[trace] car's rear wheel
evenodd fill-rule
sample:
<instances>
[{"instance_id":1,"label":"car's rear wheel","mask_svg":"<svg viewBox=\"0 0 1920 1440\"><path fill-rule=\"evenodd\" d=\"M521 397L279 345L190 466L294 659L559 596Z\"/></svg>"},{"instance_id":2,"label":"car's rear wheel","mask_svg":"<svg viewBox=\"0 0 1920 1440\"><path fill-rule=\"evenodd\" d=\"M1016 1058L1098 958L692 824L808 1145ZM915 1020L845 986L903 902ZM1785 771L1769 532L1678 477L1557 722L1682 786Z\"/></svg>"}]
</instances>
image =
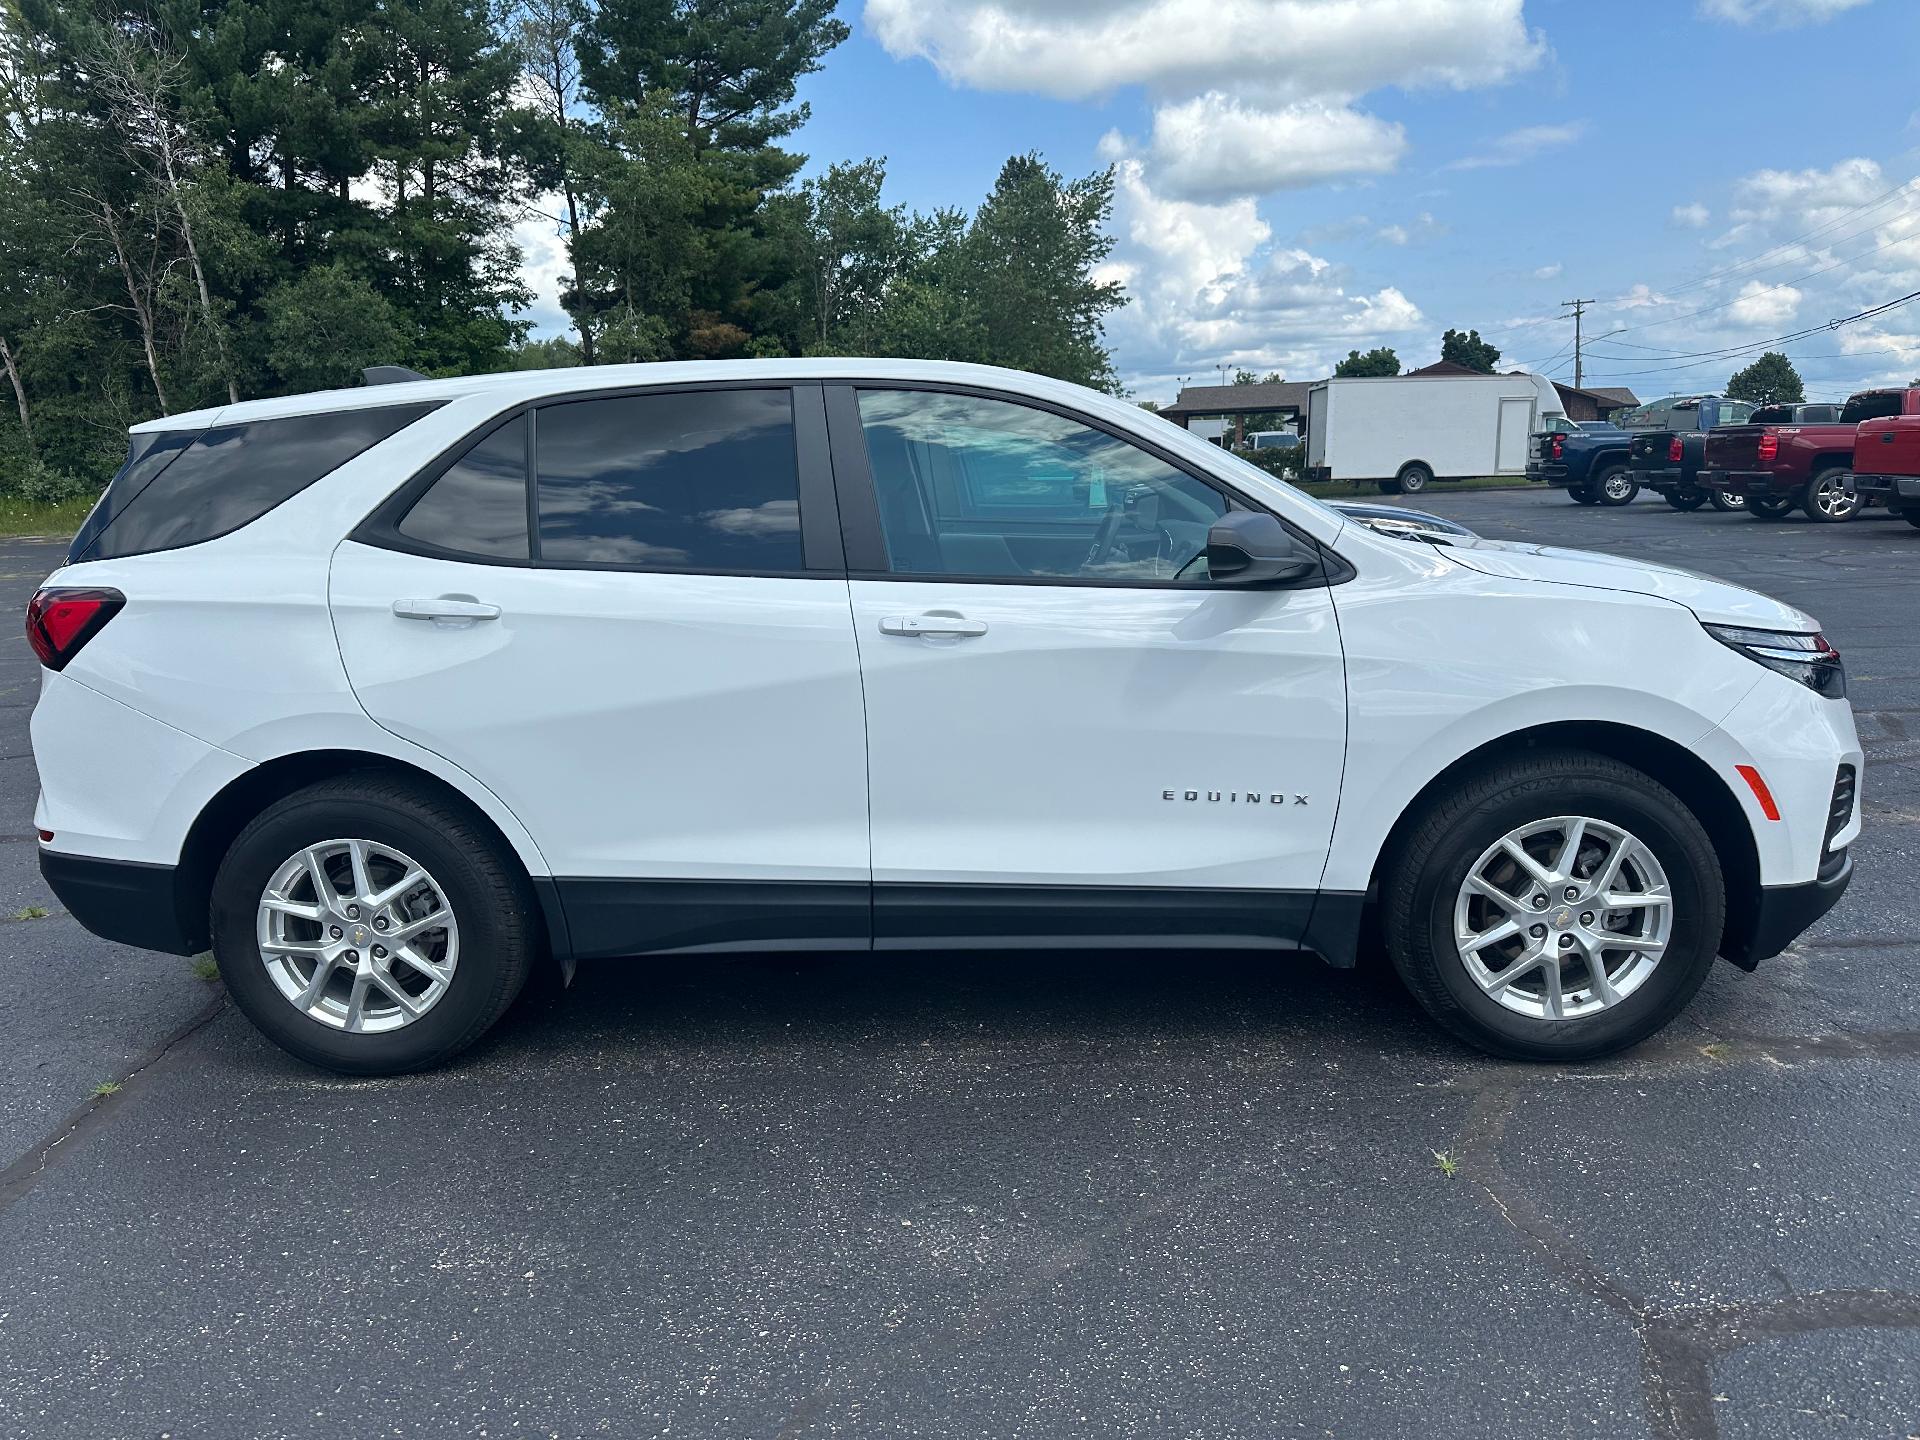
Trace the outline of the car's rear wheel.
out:
<instances>
[{"instance_id":1,"label":"car's rear wheel","mask_svg":"<svg viewBox=\"0 0 1920 1440\"><path fill-rule=\"evenodd\" d=\"M1594 482L1601 503L1607 506L1622 506L1628 504L1638 495L1639 486L1625 466L1611 466L1601 471Z\"/></svg>"},{"instance_id":2,"label":"car's rear wheel","mask_svg":"<svg viewBox=\"0 0 1920 1440\"><path fill-rule=\"evenodd\" d=\"M1810 479L1801 502L1810 519L1826 523L1844 522L1854 519L1863 507L1860 495L1854 485L1852 473L1844 467L1835 466L1820 471Z\"/></svg>"},{"instance_id":3,"label":"car's rear wheel","mask_svg":"<svg viewBox=\"0 0 1920 1440\"><path fill-rule=\"evenodd\" d=\"M1909 509L1902 512L1903 517L1909 525L1920 527L1920 510L1913 509Z\"/></svg>"},{"instance_id":4,"label":"car's rear wheel","mask_svg":"<svg viewBox=\"0 0 1920 1440\"><path fill-rule=\"evenodd\" d=\"M303 1060L346 1073L393 1074L438 1065L471 1044L498 1019L522 987L537 951L536 903L518 862L476 814L406 778L364 772L318 783L278 801L249 824L231 846L215 878L210 919L216 960L234 1002L268 1037Z\"/></svg>"},{"instance_id":5,"label":"car's rear wheel","mask_svg":"<svg viewBox=\"0 0 1920 1440\"><path fill-rule=\"evenodd\" d=\"M1706 494L1696 490L1673 490L1666 493L1665 499L1668 505L1678 511L1689 512L1699 509L1706 501Z\"/></svg>"},{"instance_id":6,"label":"car's rear wheel","mask_svg":"<svg viewBox=\"0 0 1920 1440\"><path fill-rule=\"evenodd\" d=\"M1747 498L1743 495L1730 493L1719 489L1714 489L1709 492L1710 502L1715 510L1723 512L1733 512L1742 511L1747 508Z\"/></svg>"},{"instance_id":7,"label":"car's rear wheel","mask_svg":"<svg viewBox=\"0 0 1920 1440\"><path fill-rule=\"evenodd\" d=\"M1757 496L1749 498L1747 505L1748 513L1757 520L1770 521L1783 519L1790 515L1797 506L1794 497Z\"/></svg>"},{"instance_id":8,"label":"car's rear wheel","mask_svg":"<svg viewBox=\"0 0 1920 1440\"><path fill-rule=\"evenodd\" d=\"M1718 948L1725 912L1724 886L1717 857L1699 820L1664 786L1617 760L1578 751L1542 751L1496 765L1461 784L1419 816L1383 876L1385 938L1396 968L1416 999L1444 1027L1473 1046L1510 1058L1569 1061L1597 1058L1637 1043L1671 1021L1702 983Z\"/></svg>"},{"instance_id":9,"label":"car's rear wheel","mask_svg":"<svg viewBox=\"0 0 1920 1440\"><path fill-rule=\"evenodd\" d=\"M1434 478L1431 470L1423 464L1412 463L1403 467L1397 477L1399 491L1403 493L1415 494L1423 492Z\"/></svg>"}]
</instances>

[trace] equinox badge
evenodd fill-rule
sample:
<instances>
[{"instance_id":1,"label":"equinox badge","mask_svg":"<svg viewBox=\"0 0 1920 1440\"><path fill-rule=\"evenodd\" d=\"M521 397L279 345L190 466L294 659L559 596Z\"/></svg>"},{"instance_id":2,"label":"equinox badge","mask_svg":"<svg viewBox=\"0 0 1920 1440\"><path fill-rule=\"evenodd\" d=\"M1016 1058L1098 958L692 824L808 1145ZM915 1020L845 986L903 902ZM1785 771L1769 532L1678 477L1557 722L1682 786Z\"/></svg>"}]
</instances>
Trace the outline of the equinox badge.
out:
<instances>
[{"instance_id":1,"label":"equinox badge","mask_svg":"<svg viewBox=\"0 0 1920 1440\"><path fill-rule=\"evenodd\" d=\"M1183 790L1167 789L1162 792L1163 801L1244 804L1257 804L1283 806L1288 803L1288 792L1242 792L1210 790ZM1310 797L1305 794L1293 794L1291 800L1293 805L1308 805Z\"/></svg>"}]
</instances>

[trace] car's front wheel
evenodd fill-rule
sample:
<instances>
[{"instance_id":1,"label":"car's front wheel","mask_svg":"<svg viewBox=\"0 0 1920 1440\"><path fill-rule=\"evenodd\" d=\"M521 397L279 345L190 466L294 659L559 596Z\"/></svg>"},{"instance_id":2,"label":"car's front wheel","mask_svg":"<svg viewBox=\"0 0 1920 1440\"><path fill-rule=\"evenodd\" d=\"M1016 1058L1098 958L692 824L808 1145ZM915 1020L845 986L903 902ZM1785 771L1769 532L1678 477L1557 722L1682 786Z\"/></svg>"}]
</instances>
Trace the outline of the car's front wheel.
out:
<instances>
[{"instance_id":1,"label":"car's front wheel","mask_svg":"<svg viewBox=\"0 0 1920 1440\"><path fill-rule=\"evenodd\" d=\"M1461 1039L1492 1053L1518 1059L1574 1061L1596 1058L1633 1045L1667 1024L1699 989L1718 949L1725 912L1724 886L1717 857L1700 822L1666 786L1614 759L1578 751L1542 751L1496 765L1467 780L1419 816L1384 874L1383 925L1393 963L1414 996L1437 1021Z\"/></svg>"},{"instance_id":2,"label":"car's front wheel","mask_svg":"<svg viewBox=\"0 0 1920 1440\"><path fill-rule=\"evenodd\" d=\"M1735 512L1744 510L1748 504L1745 495L1733 493L1714 488L1710 493L1710 502L1715 510L1722 512Z\"/></svg>"},{"instance_id":3,"label":"car's front wheel","mask_svg":"<svg viewBox=\"0 0 1920 1440\"><path fill-rule=\"evenodd\" d=\"M1667 492L1665 498L1668 505L1677 511L1690 512L1699 509L1706 500L1705 494L1696 490L1675 489Z\"/></svg>"},{"instance_id":4,"label":"car's front wheel","mask_svg":"<svg viewBox=\"0 0 1920 1440\"><path fill-rule=\"evenodd\" d=\"M1810 519L1830 523L1843 522L1855 518L1863 507L1859 493L1855 487L1852 473L1844 467L1831 467L1813 476L1806 489L1802 504Z\"/></svg>"},{"instance_id":5,"label":"car's front wheel","mask_svg":"<svg viewBox=\"0 0 1920 1440\"><path fill-rule=\"evenodd\" d=\"M316 783L273 804L246 827L231 846L215 878L210 919L215 958L234 1002L268 1037L303 1060L348 1074L394 1074L440 1064L472 1043L499 1018L523 985L537 949L536 903L519 864L481 820L465 807L403 777L364 772Z\"/></svg>"},{"instance_id":6,"label":"car's front wheel","mask_svg":"<svg viewBox=\"0 0 1920 1440\"><path fill-rule=\"evenodd\" d=\"M1574 503L1586 506L1591 506L1599 503L1600 497L1596 491L1586 486L1577 485L1567 487L1567 494Z\"/></svg>"},{"instance_id":7,"label":"car's front wheel","mask_svg":"<svg viewBox=\"0 0 1920 1440\"><path fill-rule=\"evenodd\" d=\"M1785 519L1796 507L1796 500L1790 496L1754 496L1748 500L1747 511L1755 519L1766 521Z\"/></svg>"}]
</instances>

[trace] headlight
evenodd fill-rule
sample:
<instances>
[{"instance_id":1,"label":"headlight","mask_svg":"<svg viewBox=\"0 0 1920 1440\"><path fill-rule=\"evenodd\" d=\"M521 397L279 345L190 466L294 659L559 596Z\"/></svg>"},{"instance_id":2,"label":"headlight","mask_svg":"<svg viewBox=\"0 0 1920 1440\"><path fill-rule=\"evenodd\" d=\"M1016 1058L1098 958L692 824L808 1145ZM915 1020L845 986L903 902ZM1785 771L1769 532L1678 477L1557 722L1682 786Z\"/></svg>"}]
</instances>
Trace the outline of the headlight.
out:
<instances>
[{"instance_id":1,"label":"headlight","mask_svg":"<svg viewBox=\"0 0 1920 1440\"><path fill-rule=\"evenodd\" d=\"M1844 698L1846 691L1844 664L1838 651L1819 633L1783 632L1708 624L1704 628L1717 640L1762 665L1792 679L1828 698Z\"/></svg>"}]
</instances>

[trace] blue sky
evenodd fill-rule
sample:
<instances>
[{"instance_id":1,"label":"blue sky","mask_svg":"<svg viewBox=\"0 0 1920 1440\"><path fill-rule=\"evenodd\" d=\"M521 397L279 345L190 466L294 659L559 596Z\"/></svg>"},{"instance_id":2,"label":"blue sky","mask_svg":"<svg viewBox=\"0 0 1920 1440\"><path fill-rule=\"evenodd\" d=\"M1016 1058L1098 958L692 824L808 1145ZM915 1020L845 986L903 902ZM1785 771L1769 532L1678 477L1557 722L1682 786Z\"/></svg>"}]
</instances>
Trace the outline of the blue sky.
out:
<instances>
[{"instance_id":1,"label":"blue sky","mask_svg":"<svg viewBox=\"0 0 1920 1440\"><path fill-rule=\"evenodd\" d=\"M1588 348L1586 383L1630 385L1643 396L1718 387L1751 355L1692 360L1817 325L1920 288L1920 0L979 0L853 0L840 11L855 33L803 87L813 118L796 140L812 164L885 154L891 199L919 208L977 205L1007 154L1034 148L1071 175L1117 166L1113 265L1133 301L1107 328L1122 377L1139 398L1169 399L1183 376L1202 384L1224 365L1316 379L1350 349L1391 344L1409 366L1436 358L1442 329L1477 327L1513 361L1571 380L1571 323L1545 319L1573 295L1600 299L1587 318ZM1883 317L1786 344L1817 396L1920 375L1920 301ZM528 269L538 288L553 258L534 243Z\"/></svg>"}]
</instances>

